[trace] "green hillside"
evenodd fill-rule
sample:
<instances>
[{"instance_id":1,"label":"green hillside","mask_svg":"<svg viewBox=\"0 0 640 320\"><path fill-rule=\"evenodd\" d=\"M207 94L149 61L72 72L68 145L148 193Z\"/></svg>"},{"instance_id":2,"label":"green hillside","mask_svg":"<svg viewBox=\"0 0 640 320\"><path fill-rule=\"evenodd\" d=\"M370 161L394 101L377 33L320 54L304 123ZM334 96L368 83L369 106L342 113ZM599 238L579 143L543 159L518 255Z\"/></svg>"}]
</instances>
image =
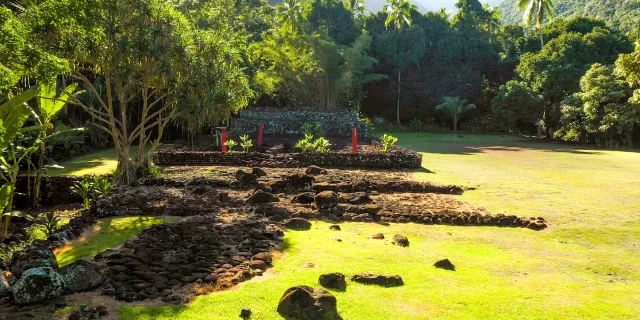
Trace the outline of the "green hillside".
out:
<instances>
[{"instance_id":1,"label":"green hillside","mask_svg":"<svg viewBox=\"0 0 640 320\"><path fill-rule=\"evenodd\" d=\"M557 13L556 17L563 18L578 16L593 17L603 19L613 26L626 31L636 31L640 20L640 3L633 0L555 0L554 2ZM502 14L502 19L504 24L517 24L522 23L522 16L516 7L516 0L504 0L499 4Z\"/></svg>"}]
</instances>

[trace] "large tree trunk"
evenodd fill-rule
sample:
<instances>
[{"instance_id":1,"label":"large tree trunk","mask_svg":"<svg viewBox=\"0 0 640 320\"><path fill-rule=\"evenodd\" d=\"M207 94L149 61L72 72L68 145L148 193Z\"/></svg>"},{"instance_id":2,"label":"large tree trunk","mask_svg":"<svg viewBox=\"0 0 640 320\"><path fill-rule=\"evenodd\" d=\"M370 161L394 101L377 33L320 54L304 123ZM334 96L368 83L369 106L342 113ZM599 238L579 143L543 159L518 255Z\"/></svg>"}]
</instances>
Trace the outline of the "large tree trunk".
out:
<instances>
[{"instance_id":1,"label":"large tree trunk","mask_svg":"<svg viewBox=\"0 0 640 320\"><path fill-rule=\"evenodd\" d=\"M400 87L401 79L401 72L402 71L398 70L398 88L397 95L398 93L397 100L397 124L399 124L401 123L400 118L400 101L401 85Z\"/></svg>"},{"instance_id":2,"label":"large tree trunk","mask_svg":"<svg viewBox=\"0 0 640 320\"><path fill-rule=\"evenodd\" d=\"M540 40L541 44L541 50L543 49L544 45L543 33L542 26L540 26L539 31Z\"/></svg>"},{"instance_id":3,"label":"large tree trunk","mask_svg":"<svg viewBox=\"0 0 640 320\"><path fill-rule=\"evenodd\" d=\"M454 115L453 119L454 129L454 133L457 134L457 125L458 119L457 115Z\"/></svg>"}]
</instances>

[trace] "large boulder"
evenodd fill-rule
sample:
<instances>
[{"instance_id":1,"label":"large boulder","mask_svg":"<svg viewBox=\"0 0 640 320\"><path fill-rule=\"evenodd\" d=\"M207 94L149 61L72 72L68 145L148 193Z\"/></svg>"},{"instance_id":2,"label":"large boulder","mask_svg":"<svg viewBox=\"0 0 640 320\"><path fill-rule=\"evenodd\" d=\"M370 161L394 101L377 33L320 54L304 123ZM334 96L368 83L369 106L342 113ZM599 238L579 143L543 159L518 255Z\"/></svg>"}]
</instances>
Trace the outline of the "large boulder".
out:
<instances>
[{"instance_id":1,"label":"large boulder","mask_svg":"<svg viewBox=\"0 0 640 320\"><path fill-rule=\"evenodd\" d=\"M335 208L338 204L339 199L337 194L332 191L324 191L317 194L314 199L315 206L320 210L331 210Z\"/></svg>"},{"instance_id":2,"label":"large boulder","mask_svg":"<svg viewBox=\"0 0 640 320\"><path fill-rule=\"evenodd\" d=\"M331 289L340 290L346 290L346 285L345 277L343 274L339 273L332 273L328 274L324 274L319 277L319 282L323 287Z\"/></svg>"},{"instance_id":3,"label":"large boulder","mask_svg":"<svg viewBox=\"0 0 640 320\"><path fill-rule=\"evenodd\" d=\"M79 260L58 270L58 272L64 279L66 286L65 293L73 293L86 291L94 289L103 284L105 280L105 275L101 273L95 265L87 261Z\"/></svg>"},{"instance_id":4,"label":"large boulder","mask_svg":"<svg viewBox=\"0 0 640 320\"><path fill-rule=\"evenodd\" d=\"M0 270L0 299L6 296L9 292L10 286L4 274L4 270Z\"/></svg>"},{"instance_id":5,"label":"large boulder","mask_svg":"<svg viewBox=\"0 0 640 320\"><path fill-rule=\"evenodd\" d=\"M385 287L393 287L400 286L404 285L403 279L398 275L381 275L366 273L355 275L351 278L352 281L360 283L365 284L379 285Z\"/></svg>"},{"instance_id":6,"label":"large boulder","mask_svg":"<svg viewBox=\"0 0 640 320\"><path fill-rule=\"evenodd\" d=\"M265 192L261 190L258 190L250 196L246 201L247 204L262 204L266 203L279 202L280 200L277 196L267 192Z\"/></svg>"},{"instance_id":7,"label":"large boulder","mask_svg":"<svg viewBox=\"0 0 640 320\"><path fill-rule=\"evenodd\" d=\"M313 193L309 192L305 192L297 195L291 200L292 203L309 204L313 203L315 195Z\"/></svg>"},{"instance_id":8,"label":"large boulder","mask_svg":"<svg viewBox=\"0 0 640 320\"><path fill-rule=\"evenodd\" d=\"M44 301L61 296L63 293L66 286L63 277L52 268L46 267L42 267L40 268L35 268L24 271L20 278L12 288L14 300L17 304L31 304Z\"/></svg>"},{"instance_id":9,"label":"large boulder","mask_svg":"<svg viewBox=\"0 0 640 320\"><path fill-rule=\"evenodd\" d=\"M288 318L292 318L300 320L317 320L334 319L338 318L337 305L337 300L331 293L321 288L315 289L308 286L296 286L287 290L282 297L277 308L278 313L284 317Z\"/></svg>"},{"instance_id":10,"label":"large boulder","mask_svg":"<svg viewBox=\"0 0 640 320\"><path fill-rule=\"evenodd\" d=\"M258 177L257 175L252 173L248 173L242 170L237 170L235 174L236 180L242 184L242 185L246 185L253 184L257 181Z\"/></svg>"},{"instance_id":11,"label":"large boulder","mask_svg":"<svg viewBox=\"0 0 640 320\"><path fill-rule=\"evenodd\" d=\"M17 255L12 261L9 269L14 276L20 278L25 271L29 269L43 267L48 267L56 269L58 268L57 260L51 249L42 247L40 248L33 248L25 250Z\"/></svg>"},{"instance_id":12,"label":"large boulder","mask_svg":"<svg viewBox=\"0 0 640 320\"><path fill-rule=\"evenodd\" d=\"M455 271L455 267L449 259L443 259L438 261L433 265L437 268L451 271Z\"/></svg>"}]
</instances>

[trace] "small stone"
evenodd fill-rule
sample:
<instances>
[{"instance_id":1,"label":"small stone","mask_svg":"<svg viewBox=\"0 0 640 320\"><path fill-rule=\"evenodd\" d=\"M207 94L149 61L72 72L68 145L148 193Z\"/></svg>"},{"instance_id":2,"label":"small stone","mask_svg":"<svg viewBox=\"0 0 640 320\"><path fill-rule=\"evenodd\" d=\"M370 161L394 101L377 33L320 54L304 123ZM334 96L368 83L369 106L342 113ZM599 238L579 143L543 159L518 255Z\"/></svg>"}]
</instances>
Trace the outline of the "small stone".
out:
<instances>
[{"instance_id":1,"label":"small stone","mask_svg":"<svg viewBox=\"0 0 640 320\"><path fill-rule=\"evenodd\" d=\"M433 265L437 268L453 271L455 271L455 267L450 260L446 259L443 259L438 261Z\"/></svg>"},{"instance_id":2,"label":"small stone","mask_svg":"<svg viewBox=\"0 0 640 320\"><path fill-rule=\"evenodd\" d=\"M252 269L258 269L265 270L267 269L267 265L264 261L258 260L253 260L249 262L249 267Z\"/></svg>"},{"instance_id":3,"label":"small stone","mask_svg":"<svg viewBox=\"0 0 640 320\"><path fill-rule=\"evenodd\" d=\"M403 279L398 275L381 275L366 273L355 275L351 278L352 281L364 284L370 284L379 285L385 287L393 287L400 286L404 285Z\"/></svg>"},{"instance_id":4,"label":"small stone","mask_svg":"<svg viewBox=\"0 0 640 320\"><path fill-rule=\"evenodd\" d=\"M249 318L251 316L252 312L250 308L244 308L241 310L240 317L243 318Z\"/></svg>"},{"instance_id":5,"label":"small stone","mask_svg":"<svg viewBox=\"0 0 640 320\"><path fill-rule=\"evenodd\" d=\"M331 225L330 228L330 230L339 231L341 230L341 227L338 225Z\"/></svg>"},{"instance_id":6,"label":"small stone","mask_svg":"<svg viewBox=\"0 0 640 320\"><path fill-rule=\"evenodd\" d=\"M266 203L279 202L280 200L278 197L270 193L265 192L261 190L258 190L250 196L246 201L247 204L262 204Z\"/></svg>"},{"instance_id":7,"label":"small stone","mask_svg":"<svg viewBox=\"0 0 640 320\"><path fill-rule=\"evenodd\" d=\"M376 233L378 234L374 234L371 238L372 239L379 239L377 240L385 239L384 235L381 233Z\"/></svg>"},{"instance_id":8,"label":"small stone","mask_svg":"<svg viewBox=\"0 0 640 320\"><path fill-rule=\"evenodd\" d=\"M318 166L314 165L313 165L306 168L304 173L308 175L319 175L326 174L327 172L327 170Z\"/></svg>"},{"instance_id":9,"label":"small stone","mask_svg":"<svg viewBox=\"0 0 640 320\"><path fill-rule=\"evenodd\" d=\"M393 240L395 244L401 246L401 247L405 247L409 246L409 240L404 236L397 234L395 236L394 234Z\"/></svg>"},{"instance_id":10,"label":"small stone","mask_svg":"<svg viewBox=\"0 0 640 320\"><path fill-rule=\"evenodd\" d=\"M337 299L329 292L321 288L316 289L306 286L297 286L289 289L285 292L280 301L277 308L277 312L282 316L286 318L325 320L334 319L338 318L337 305Z\"/></svg>"},{"instance_id":11,"label":"small stone","mask_svg":"<svg viewBox=\"0 0 640 320\"><path fill-rule=\"evenodd\" d=\"M254 167L252 170L251 174L256 175L258 177L262 177L267 176L267 174L264 170L260 168Z\"/></svg>"},{"instance_id":12,"label":"small stone","mask_svg":"<svg viewBox=\"0 0 640 320\"><path fill-rule=\"evenodd\" d=\"M253 256L253 259L256 260L261 260L267 263L267 264L271 264L272 260L270 253L266 252L262 252Z\"/></svg>"},{"instance_id":13,"label":"small stone","mask_svg":"<svg viewBox=\"0 0 640 320\"><path fill-rule=\"evenodd\" d=\"M338 204L339 200L338 196L335 192L331 191L324 191L319 193L315 196L314 201L315 205L318 210L333 210Z\"/></svg>"}]
</instances>

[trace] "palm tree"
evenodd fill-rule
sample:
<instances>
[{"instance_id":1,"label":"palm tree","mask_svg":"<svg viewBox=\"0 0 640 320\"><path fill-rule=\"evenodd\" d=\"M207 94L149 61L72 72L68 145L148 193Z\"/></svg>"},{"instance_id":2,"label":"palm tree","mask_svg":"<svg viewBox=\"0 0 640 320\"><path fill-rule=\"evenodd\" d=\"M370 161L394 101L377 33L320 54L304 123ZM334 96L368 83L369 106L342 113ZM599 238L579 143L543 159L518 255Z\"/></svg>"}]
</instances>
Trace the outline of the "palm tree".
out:
<instances>
[{"instance_id":1,"label":"palm tree","mask_svg":"<svg viewBox=\"0 0 640 320\"><path fill-rule=\"evenodd\" d=\"M385 22L385 28L392 24L394 25L394 29L397 33L404 25L411 26L412 22L412 14L418 10L416 6L412 4L410 0L387 0L387 4L384 6L383 11L387 12L388 16ZM397 123L400 124L400 95L401 71L398 67L398 85L397 108ZM398 52L399 50L399 41L398 43Z\"/></svg>"},{"instance_id":2,"label":"palm tree","mask_svg":"<svg viewBox=\"0 0 640 320\"><path fill-rule=\"evenodd\" d=\"M457 124L458 120L463 114L472 109L477 107L473 104L467 104L468 101L465 99L461 99L458 97L443 97L443 103L437 106L435 110L440 110L444 111L447 115L453 119L454 132L457 132Z\"/></svg>"},{"instance_id":3,"label":"palm tree","mask_svg":"<svg viewBox=\"0 0 640 320\"><path fill-rule=\"evenodd\" d=\"M518 6L523 13L523 21L526 26L529 26L535 17L536 25L540 33L541 47L544 47L544 42L542 29L542 25L546 16L551 20L556 12L553 4L551 0L518 0Z\"/></svg>"},{"instance_id":4,"label":"palm tree","mask_svg":"<svg viewBox=\"0 0 640 320\"><path fill-rule=\"evenodd\" d=\"M364 0L344 0L344 4L347 9L353 14L354 18L356 18L365 14L363 13L367 10L365 6Z\"/></svg>"},{"instance_id":5,"label":"palm tree","mask_svg":"<svg viewBox=\"0 0 640 320\"><path fill-rule=\"evenodd\" d=\"M302 31L303 22L306 19L307 13L305 9L305 4L304 0L285 0L282 4L277 7L278 14L277 17L277 22L283 25L289 25L292 31Z\"/></svg>"},{"instance_id":6,"label":"palm tree","mask_svg":"<svg viewBox=\"0 0 640 320\"><path fill-rule=\"evenodd\" d=\"M484 3L484 8L487 13L486 30L490 36L490 43L496 35L501 25L501 13L498 7L491 7L488 3Z\"/></svg>"}]
</instances>

